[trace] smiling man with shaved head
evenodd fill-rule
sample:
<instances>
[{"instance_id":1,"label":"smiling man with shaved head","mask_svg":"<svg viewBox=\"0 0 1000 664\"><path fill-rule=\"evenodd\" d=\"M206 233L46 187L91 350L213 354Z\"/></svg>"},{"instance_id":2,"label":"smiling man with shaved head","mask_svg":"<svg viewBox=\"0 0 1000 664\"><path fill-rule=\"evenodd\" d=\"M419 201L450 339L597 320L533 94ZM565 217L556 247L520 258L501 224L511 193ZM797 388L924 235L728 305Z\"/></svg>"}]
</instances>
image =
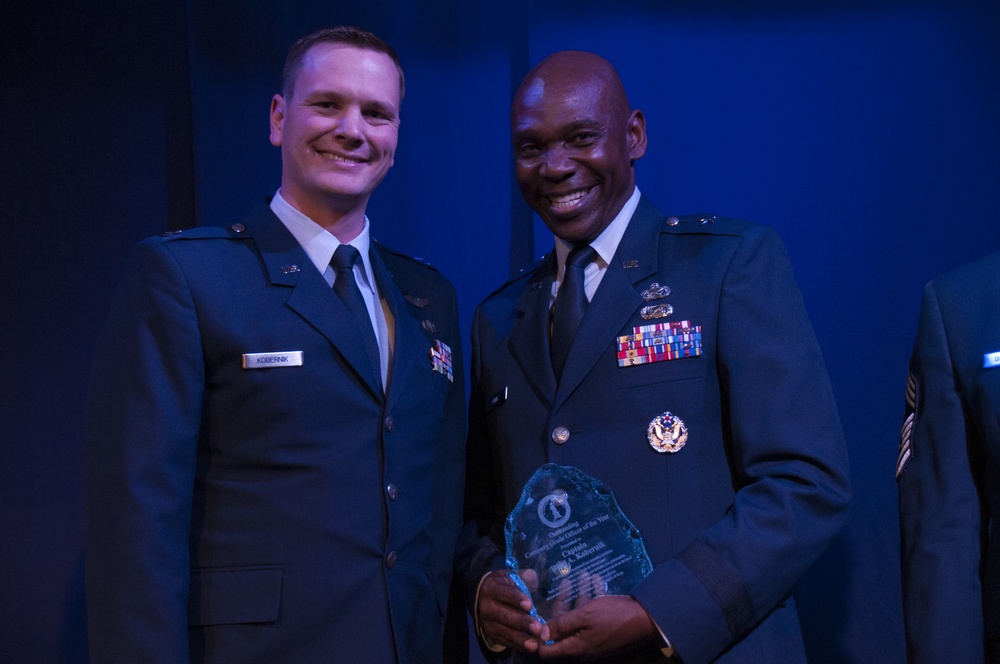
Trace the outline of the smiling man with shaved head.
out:
<instances>
[{"instance_id":1,"label":"smiling man with shaved head","mask_svg":"<svg viewBox=\"0 0 1000 664\"><path fill-rule=\"evenodd\" d=\"M554 234L554 251L513 278L481 304L474 319L466 530L461 561L476 627L487 656L531 661L567 657L569 661L650 662L674 658L689 664L704 662L805 662L805 654L792 594L796 582L843 526L850 495L845 445L827 374L783 245L770 229L713 214L664 215L637 189L635 164L647 150L646 117L631 106L613 65L595 54L567 50L544 59L527 76L514 97L511 115L516 178L525 199ZM575 467L603 483L641 534L653 570L626 594L608 594L592 583L545 622L532 614L532 598L517 588L505 567L504 521L534 473L546 463Z\"/></svg>"}]
</instances>

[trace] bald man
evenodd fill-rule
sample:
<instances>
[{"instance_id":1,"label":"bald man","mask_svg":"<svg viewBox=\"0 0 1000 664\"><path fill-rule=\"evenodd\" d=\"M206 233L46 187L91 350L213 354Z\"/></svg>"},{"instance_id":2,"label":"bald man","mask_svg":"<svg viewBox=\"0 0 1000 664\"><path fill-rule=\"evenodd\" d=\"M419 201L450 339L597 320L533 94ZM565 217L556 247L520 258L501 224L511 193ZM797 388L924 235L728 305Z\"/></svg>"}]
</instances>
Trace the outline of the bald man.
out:
<instances>
[{"instance_id":1,"label":"bald man","mask_svg":"<svg viewBox=\"0 0 1000 664\"><path fill-rule=\"evenodd\" d=\"M511 111L516 177L524 197L555 235L553 252L506 283L479 306L474 319L466 539L461 558L472 609L485 652L529 660L563 657L624 662L662 661L668 657L697 662L805 662L805 654L792 593L796 580L817 558L843 525L850 497L846 451L828 376L783 246L772 230L716 215L664 215L637 189L634 164L648 149L644 115L630 106L618 74L606 60L586 52L559 52L539 63L519 87ZM630 594L577 600L574 608L543 623L530 614L531 600L514 585L504 567L503 523L530 477L545 462L575 467L605 483L642 535L654 569ZM565 303L582 290L583 319L567 324ZM644 348L642 335L677 337L681 342Z\"/></svg>"}]
</instances>

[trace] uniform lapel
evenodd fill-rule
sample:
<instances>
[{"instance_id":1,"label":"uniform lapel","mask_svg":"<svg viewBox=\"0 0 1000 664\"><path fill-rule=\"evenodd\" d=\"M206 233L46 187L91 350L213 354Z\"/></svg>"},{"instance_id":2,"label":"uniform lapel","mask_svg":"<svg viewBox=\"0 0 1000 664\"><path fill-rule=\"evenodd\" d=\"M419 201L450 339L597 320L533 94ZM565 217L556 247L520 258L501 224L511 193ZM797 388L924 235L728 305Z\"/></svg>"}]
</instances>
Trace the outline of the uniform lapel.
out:
<instances>
[{"instance_id":1,"label":"uniform lapel","mask_svg":"<svg viewBox=\"0 0 1000 664\"><path fill-rule=\"evenodd\" d=\"M386 300L394 322L394 338L387 381L387 410L391 410L398 399L411 374L420 369L419 364L422 357L426 359L426 369L430 371L429 345L426 338L422 333L418 322L414 319L404 298L403 285L398 283L396 275L391 271L383 259L377 245L372 241L370 253L370 258L380 296Z\"/></svg>"},{"instance_id":2,"label":"uniform lapel","mask_svg":"<svg viewBox=\"0 0 1000 664\"><path fill-rule=\"evenodd\" d=\"M614 344L621 330L644 302L636 284L657 272L659 230L662 224L662 216L646 198L642 197L613 258L586 312L571 346L553 404L553 410L560 407L591 370L610 344Z\"/></svg>"},{"instance_id":3,"label":"uniform lapel","mask_svg":"<svg viewBox=\"0 0 1000 664\"><path fill-rule=\"evenodd\" d=\"M510 340L510 351L525 377L537 394L543 395L547 400L555 392L556 382L549 349L549 315L552 285L554 278L556 261L554 251L536 269L517 302L517 313L520 318L512 330Z\"/></svg>"},{"instance_id":4,"label":"uniform lapel","mask_svg":"<svg viewBox=\"0 0 1000 664\"><path fill-rule=\"evenodd\" d=\"M363 341L354 318L332 291L293 236L266 205L261 205L245 221L273 284L291 288L286 304L328 339L337 351L359 376L374 397L381 400L383 396L378 377L374 373Z\"/></svg>"}]
</instances>

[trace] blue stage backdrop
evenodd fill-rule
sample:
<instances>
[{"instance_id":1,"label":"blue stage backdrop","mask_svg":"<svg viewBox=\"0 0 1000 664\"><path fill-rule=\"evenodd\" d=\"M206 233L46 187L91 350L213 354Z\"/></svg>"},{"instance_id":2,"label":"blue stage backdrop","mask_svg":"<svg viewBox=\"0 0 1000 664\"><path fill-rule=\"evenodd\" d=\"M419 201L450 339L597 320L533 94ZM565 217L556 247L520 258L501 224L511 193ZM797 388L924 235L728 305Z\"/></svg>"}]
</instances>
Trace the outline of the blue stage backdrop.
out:
<instances>
[{"instance_id":1,"label":"blue stage backdrop","mask_svg":"<svg viewBox=\"0 0 1000 664\"><path fill-rule=\"evenodd\" d=\"M0 250L3 299L0 500L0 660L15 662L86 662L80 429L90 354L128 248L142 237L170 228L231 223L278 187L279 155L267 141L267 114L286 50L295 37L327 24L351 23L376 31L395 45L407 73L407 89L396 165L374 196L369 212L375 236L392 247L426 258L456 282L467 336L474 306L514 270L551 248L551 238L522 202L511 177L508 112L513 90L529 67L556 49L595 50L617 66L634 105L646 112L650 148L638 165L638 184L665 213L712 212L775 226L786 242L833 380L851 454L855 496L848 528L801 582L797 595L811 662L901 662L903 658L894 472L907 363L923 284L933 276L1000 248L1000 13L995 2L890 0L512 1L502 3L362 1L128 3L116 0L86 9L23 3L7 11L0 41L7 126L2 139L8 237Z\"/></svg>"}]
</instances>

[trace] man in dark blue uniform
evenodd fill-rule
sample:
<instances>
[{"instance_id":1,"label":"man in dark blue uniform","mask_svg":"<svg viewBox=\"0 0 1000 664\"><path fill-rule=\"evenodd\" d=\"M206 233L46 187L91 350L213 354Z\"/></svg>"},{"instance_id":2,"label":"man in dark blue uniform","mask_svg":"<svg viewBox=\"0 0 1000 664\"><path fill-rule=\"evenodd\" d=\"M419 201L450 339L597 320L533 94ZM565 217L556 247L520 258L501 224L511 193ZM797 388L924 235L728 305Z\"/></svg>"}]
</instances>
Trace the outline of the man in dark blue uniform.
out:
<instances>
[{"instance_id":1,"label":"man in dark blue uniform","mask_svg":"<svg viewBox=\"0 0 1000 664\"><path fill-rule=\"evenodd\" d=\"M906 390L906 408L896 472L900 513L903 595L908 659L917 663L945 661L959 663L1000 662L1000 545L993 515L1000 514L998 474L1000 453L1000 253L996 253L931 281L925 289Z\"/></svg>"},{"instance_id":2,"label":"man in dark blue uniform","mask_svg":"<svg viewBox=\"0 0 1000 664\"><path fill-rule=\"evenodd\" d=\"M301 39L289 53L280 93L271 100L270 139L282 154L282 184L273 198L246 217L221 228L200 228L146 240L132 253L96 355L86 431L87 594L92 656L95 662L439 662L455 541L461 524L465 406L455 292L445 278L426 264L393 252L371 239L365 209L370 196L394 162L403 92L403 73L391 48L376 36L354 28L332 28Z\"/></svg>"},{"instance_id":3,"label":"man in dark blue uniform","mask_svg":"<svg viewBox=\"0 0 1000 664\"><path fill-rule=\"evenodd\" d=\"M611 64L591 53L561 51L533 68L516 94L511 113L516 174L523 196L555 235L555 250L539 264L508 282L479 306L473 326L473 385L470 415L467 548L462 555L467 588L484 645L494 651L513 650L519 658L603 658L617 662L654 661L677 655L685 662L803 662L805 656L792 593L793 586L844 524L849 498L846 451L828 376L783 247L772 230L712 215L666 216L637 190L634 165L648 147L644 115L631 107ZM641 533L655 569L627 596L599 596L543 624L528 614L531 604L503 571L503 520L536 469L547 462L576 467L606 484ZM644 347L648 337L674 337L681 341ZM583 317L566 325L566 312L576 308Z\"/></svg>"}]
</instances>

